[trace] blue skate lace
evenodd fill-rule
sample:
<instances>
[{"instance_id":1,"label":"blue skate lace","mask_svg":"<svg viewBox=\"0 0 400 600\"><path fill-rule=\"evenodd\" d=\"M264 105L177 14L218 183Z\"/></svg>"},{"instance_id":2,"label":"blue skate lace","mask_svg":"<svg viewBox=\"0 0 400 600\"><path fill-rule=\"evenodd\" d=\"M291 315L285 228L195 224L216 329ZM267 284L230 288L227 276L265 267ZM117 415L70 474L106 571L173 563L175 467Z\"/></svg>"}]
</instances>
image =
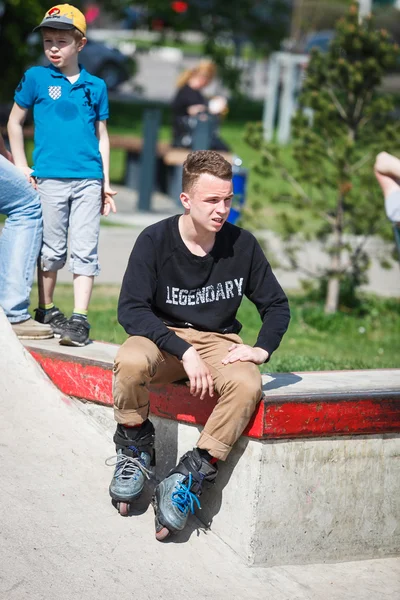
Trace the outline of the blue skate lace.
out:
<instances>
[{"instance_id":1,"label":"blue skate lace","mask_svg":"<svg viewBox=\"0 0 400 600\"><path fill-rule=\"evenodd\" d=\"M127 456L122 453L110 457L105 460L105 464L108 466L116 466L114 478L128 479L134 477L136 480L140 472L148 479L150 479L151 471L145 467L143 459L140 457L140 453L136 447L131 446L128 448L134 451L139 455L139 458Z\"/></svg>"},{"instance_id":2,"label":"blue skate lace","mask_svg":"<svg viewBox=\"0 0 400 600\"><path fill-rule=\"evenodd\" d=\"M192 474L190 473L187 481L187 485L183 482L177 482L177 490L172 493L171 498L172 504L179 509L181 513L186 513L189 508L191 512L194 515L195 502L199 510L201 507L200 502L196 494L191 491L192 479Z\"/></svg>"}]
</instances>

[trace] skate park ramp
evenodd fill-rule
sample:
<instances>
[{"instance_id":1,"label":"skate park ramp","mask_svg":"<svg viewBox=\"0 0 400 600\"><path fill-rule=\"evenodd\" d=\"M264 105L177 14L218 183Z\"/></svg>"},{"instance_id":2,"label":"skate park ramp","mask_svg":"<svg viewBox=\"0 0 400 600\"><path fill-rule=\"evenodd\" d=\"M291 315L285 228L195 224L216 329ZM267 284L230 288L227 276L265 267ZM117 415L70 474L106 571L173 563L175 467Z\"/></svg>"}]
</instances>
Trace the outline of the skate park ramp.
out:
<instances>
[{"instance_id":1,"label":"skate park ramp","mask_svg":"<svg viewBox=\"0 0 400 600\"><path fill-rule=\"evenodd\" d=\"M395 558L335 564L257 568L249 568L211 531L202 530L195 519L191 520L187 531L163 545L154 539L153 510L147 506L148 493L138 514L123 519L110 503L108 488L113 470L105 465L104 459L114 454L112 412L110 408L84 404L61 395L46 377L15 336L0 308L0 523L0 600L7 600L144 600L185 598L189 600L213 598L225 600L261 599L278 600L379 600L397 598L400 587L400 560Z\"/></svg>"}]
</instances>

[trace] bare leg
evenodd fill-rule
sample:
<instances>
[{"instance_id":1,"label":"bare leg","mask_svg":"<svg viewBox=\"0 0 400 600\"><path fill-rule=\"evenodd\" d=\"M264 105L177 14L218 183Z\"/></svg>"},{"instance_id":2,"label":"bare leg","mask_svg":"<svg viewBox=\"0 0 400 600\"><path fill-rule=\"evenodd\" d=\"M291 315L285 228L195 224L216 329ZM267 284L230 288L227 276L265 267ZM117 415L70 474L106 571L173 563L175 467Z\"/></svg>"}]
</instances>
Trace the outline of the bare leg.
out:
<instances>
[{"instance_id":1,"label":"bare leg","mask_svg":"<svg viewBox=\"0 0 400 600\"><path fill-rule=\"evenodd\" d=\"M385 198L394 191L400 190L400 185L397 183L400 178L400 160L394 156L386 152L382 152L377 155L374 167L375 175L379 184L380 184L382 190Z\"/></svg>"},{"instance_id":2,"label":"bare leg","mask_svg":"<svg viewBox=\"0 0 400 600\"><path fill-rule=\"evenodd\" d=\"M400 187L396 180L390 176L381 173L375 170L375 175L378 182L381 188L385 198L387 198L392 192L400 190Z\"/></svg>"},{"instance_id":3,"label":"bare leg","mask_svg":"<svg viewBox=\"0 0 400 600\"><path fill-rule=\"evenodd\" d=\"M73 280L74 284L74 308L83 311L87 311L89 304L91 296L93 286L94 278L93 276L79 275L74 274Z\"/></svg>"},{"instance_id":4,"label":"bare leg","mask_svg":"<svg viewBox=\"0 0 400 600\"><path fill-rule=\"evenodd\" d=\"M52 303L53 299L54 291L57 279L57 271L42 271L39 267L38 272L38 279L39 301L39 305L44 306Z\"/></svg>"}]
</instances>

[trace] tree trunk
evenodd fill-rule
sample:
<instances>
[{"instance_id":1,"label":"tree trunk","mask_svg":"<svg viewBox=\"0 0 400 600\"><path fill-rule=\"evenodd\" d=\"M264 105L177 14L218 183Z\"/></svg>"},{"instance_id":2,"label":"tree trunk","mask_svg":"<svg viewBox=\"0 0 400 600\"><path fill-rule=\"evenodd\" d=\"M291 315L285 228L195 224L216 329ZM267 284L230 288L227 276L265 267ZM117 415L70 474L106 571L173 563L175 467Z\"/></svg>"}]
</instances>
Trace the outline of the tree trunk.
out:
<instances>
[{"instance_id":1,"label":"tree trunk","mask_svg":"<svg viewBox=\"0 0 400 600\"><path fill-rule=\"evenodd\" d=\"M329 314L334 313L338 310L340 290L340 281L341 255L342 243L343 221L343 194L340 190L338 201L336 215L336 222L333 231L333 250L331 258L330 276L329 277L325 302L325 313Z\"/></svg>"},{"instance_id":2,"label":"tree trunk","mask_svg":"<svg viewBox=\"0 0 400 600\"><path fill-rule=\"evenodd\" d=\"M336 312L338 308L339 302L340 282L338 277L333 276L329 278L327 290L325 305L325 314L331 314Z\"/></svg>"}]
</instances>

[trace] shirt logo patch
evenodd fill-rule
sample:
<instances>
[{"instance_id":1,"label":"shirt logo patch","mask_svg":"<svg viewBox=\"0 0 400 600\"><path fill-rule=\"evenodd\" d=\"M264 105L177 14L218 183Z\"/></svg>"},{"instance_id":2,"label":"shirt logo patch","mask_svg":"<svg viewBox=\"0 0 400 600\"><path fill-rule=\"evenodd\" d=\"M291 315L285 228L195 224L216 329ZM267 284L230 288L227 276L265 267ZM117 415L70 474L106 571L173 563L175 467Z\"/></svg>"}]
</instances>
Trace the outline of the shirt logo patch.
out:
<instances>
[{"instance_id":1,"label":"shirt logo patch","mask_svg":"<svg viewBox=\"0 0 400 600\"><path fill-rule=\"evenodd\" d=\"M60 98L61 96L61 86L49 86L48 89L49 96L54 100L56 100Z\"/></svg>"}]
</instances>

